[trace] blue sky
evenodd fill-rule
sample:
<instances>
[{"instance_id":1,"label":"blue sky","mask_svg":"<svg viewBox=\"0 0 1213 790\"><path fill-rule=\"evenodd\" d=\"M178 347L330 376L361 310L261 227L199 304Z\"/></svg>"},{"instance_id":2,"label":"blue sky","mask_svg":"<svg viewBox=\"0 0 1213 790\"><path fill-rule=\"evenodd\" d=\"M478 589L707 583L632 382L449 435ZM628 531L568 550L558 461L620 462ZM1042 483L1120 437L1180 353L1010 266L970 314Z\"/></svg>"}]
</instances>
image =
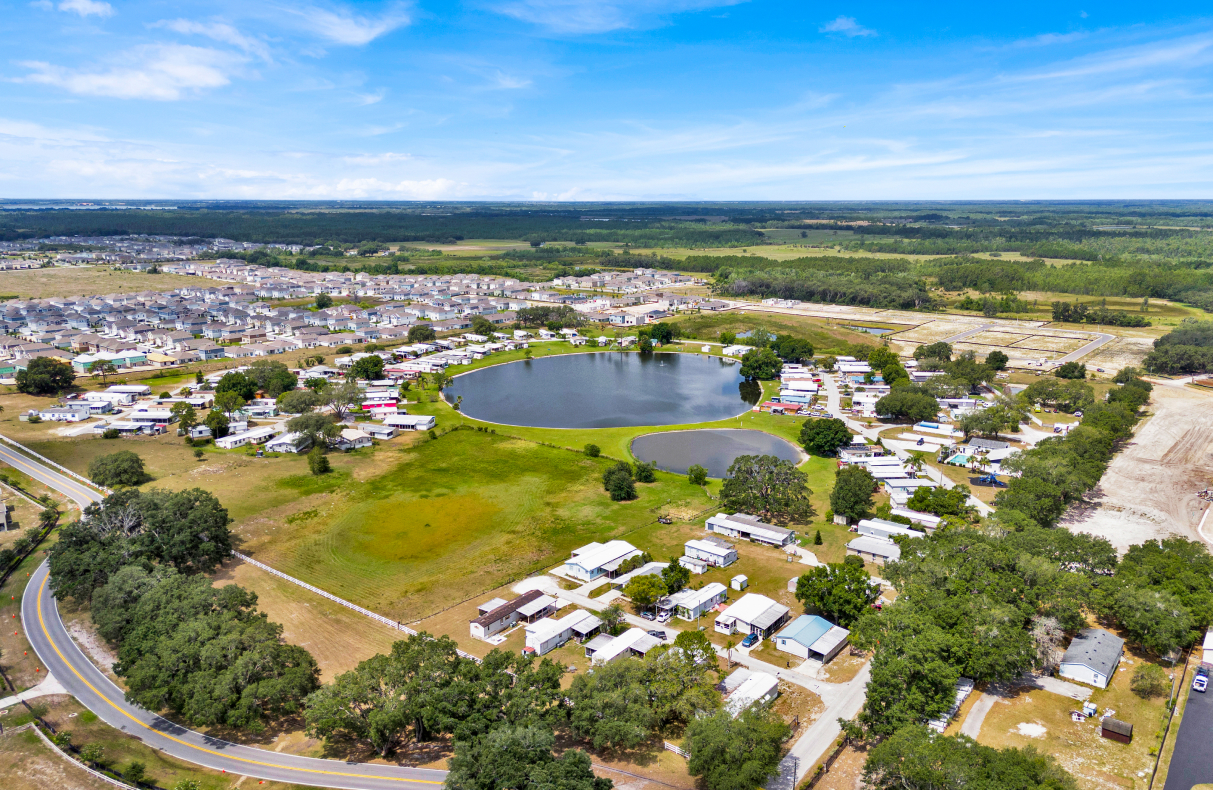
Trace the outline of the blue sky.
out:
<instances>
[{"instance_id":1,"label":"blue sky","mask_svg":"<svg viewBox=\"0 0 1213 790\"><path fill-rule=\"evenodd\" d=\"M391 2L7 0L0 35L0 192L5 197L302 199L749 200L1213 197L1213 19L1184 4L1073 3L953 4L776 2L772 0L492 0Z\"/></svg>"}]
</instances>

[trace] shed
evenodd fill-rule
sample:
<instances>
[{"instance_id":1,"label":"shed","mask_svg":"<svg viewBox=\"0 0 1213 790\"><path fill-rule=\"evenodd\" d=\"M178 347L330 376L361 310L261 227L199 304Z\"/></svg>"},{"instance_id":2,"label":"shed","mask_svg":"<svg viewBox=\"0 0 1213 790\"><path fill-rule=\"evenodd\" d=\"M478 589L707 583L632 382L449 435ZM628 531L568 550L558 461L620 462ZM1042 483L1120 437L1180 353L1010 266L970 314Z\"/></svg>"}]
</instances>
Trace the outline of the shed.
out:
<instances>
[{"instance_id":1,"label":"shed","mask_svg":"<svg viewBox=\"0 0 1213 790\"><path fill-rule=\"evenodd\" d=\"M1101 727L1101 736L1116 741L1127 744L1132 743L1133 725L1110 717L1108 717L1102 720Z\"/></svg>"},{"instance_id":2,"label":"shed","mask_svg":"<svg viewBox=\"0 0 1213 790\"><path fill-rule=\"evenodd\" d=\"M742 591L748 587L748 579L746 575L739 574L731 579L730 586L733 590Z\"/></svg>"}]
</instances>

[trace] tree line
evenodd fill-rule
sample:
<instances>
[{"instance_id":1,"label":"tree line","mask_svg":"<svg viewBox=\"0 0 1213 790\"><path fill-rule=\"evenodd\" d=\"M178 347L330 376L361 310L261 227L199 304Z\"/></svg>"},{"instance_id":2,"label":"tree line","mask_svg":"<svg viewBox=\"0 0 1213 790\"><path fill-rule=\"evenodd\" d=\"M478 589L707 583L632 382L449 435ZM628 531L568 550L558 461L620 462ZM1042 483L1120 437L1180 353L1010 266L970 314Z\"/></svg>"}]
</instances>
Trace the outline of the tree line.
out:
<instances>
[{"instance_id":1,"label":"tree line","mask_svg":"<svg viewBox=\"0 0 1213 790\"><path fill-rule=\"evenodd\" d=\"M1200 321L1188 319L1168 333L1154 341L1154 347L1143 360L1143 366L1148 372L1172 375L1184 375L1207 372L1213 368L1213 321Z\"/></svg>"}]
</instances>

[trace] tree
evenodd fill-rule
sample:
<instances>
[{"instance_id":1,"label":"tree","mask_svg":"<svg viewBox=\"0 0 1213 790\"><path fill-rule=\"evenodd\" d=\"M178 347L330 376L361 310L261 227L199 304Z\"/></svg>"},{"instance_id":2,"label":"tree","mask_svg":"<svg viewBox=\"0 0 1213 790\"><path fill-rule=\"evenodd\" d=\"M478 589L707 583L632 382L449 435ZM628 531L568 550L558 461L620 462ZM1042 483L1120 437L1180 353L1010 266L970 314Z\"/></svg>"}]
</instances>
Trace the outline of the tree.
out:
<instances>
[{"instance_id":1,"label":"tree","mask_svg":"<svg viewBox=\"0 0 1213 790\"><path fill-rule=\"evenodd\" d=\"M935 398L925 392L913 387L903 387L893 390L879 399L874 406L876 413L882 417L913 422L932 420L938 416L940 405Z\"/></svg>"},{"instance_id":2,"label":"tree","mask_svg":"<svg viewBox=\"0 0 1213 790\"><path fill-rule=\"evenodd\" d=\"M487 337L491 337L495 331L494 325L485 317L477 315L471 319L471 329L473 333Z\"/></svg>"},{"instance_id":3,"label":"tree","mask_svg":"<svg viewBox=\"0 0 1213 790\"><path fill-rule=\"evenodd\" d=\"M1179 648L1188 646L1192 640L1193 623L1190 615L1175 596L1165 590L1125 585L1112 595L1111 610L1131 639L1156 655L1165 655Z\"/></svg>"},{"instance_id":4,"label":"tree","mask_svg":"<svg viewBox=\"0 0 1213 790\"><path fill-rule=\"evenodd\" d=\"M672 557L669 563L661 572L661 578L665 585L668 594L671 595L680 591L687 586L690 580L690 571L679 563L676 558Z\"/></svg>"},{"instance_id":5,"label":"tree","mask_svg":"<svg viewBox=\"0 0 1213 790\"><path fill-rule=\"evenodd\" d=\"M967 485L959 484L950 489L921 487L915 490L907 504L909 508L942 516L960 516L968 514L971 510L968 501L972 491Z\"/></svg>"},{"instance_id":6,"label":"tree","mask_svg":"<svg viewBox=\"0 0 1213 790\"><path fill-rule=\"evenodd\" d=\"M361 662L352 670L343 673L308 697L304 716L308 734L313 737L351 739L366 743L384 757L404 743L411 730L418 741L424 739L426 731L448 731L450 723L445 728L436 706L450 689L461 667L455 643L447 636L435 638L423 632L394 643L388 655L378 654Z\"/></svg>"},{"instance_id":7,"label":"tree","mask_svg":"<svg viewBox=\"0 0 1213 790\"><path fill-rule=\"evenodd\" d=\"M298 383L297 377L291 373L285 364L274 360L258 359L251 363L247 376L256 384L256 389L264 392L267 397L276 398L283 393L294 390Z\"/></svg>"},{"instance_id":8,"label":"tree","mask_svg":"<svg viewBox=\"0 0 1213 790\"><path fill-rule=\"evenodd\" d=\"M933 733L917 722L897 732L871 749L864 767L864 785L875 790L961 790L965 788L997 788L1001 790L1077 790L1077 782L1050 756L1041 754L1031 747L998 749L982 745L963 735L947 737Z\"/></svg>"},{"instance_id":9,"label":"tree","mask_svg":"<svg viewBox=\"0 0 1213 790\"><path fill-rule=\"evenodd\" d=\"M690 755L687 766L690 775L700 777L705 790L754 790L762 786L778 771L782 744L792 735L789 726L778 716L763 706L752 706L736 718L726 711L693 720L686 729L685 742Z\"/></svg>"},{"instance_id":10,"label":"tree","mask_svg":"<svg viewBox=\"0 0 1213 790\"><path fill-rule=\"evenodd\" d=\"M324 293L316 294L314 305L320 310L326 309L332 306L333 302L331 295Z\"/></svg>"},{"instance_id":11,"label":"tree","mask_svg":"<svg viewBox=\"0 0 1213 790\"><path fill-rule=\"evenodd\" d=\"M344 420L351 411L361 406L365 396L355 381L348 379L339 384L331 384L321 392L324 403L331 411L333 419L339 422Z\"/></svg>"},{"instance_id":12,"label":"tree","mask_svg":"<svg viewBox=\"0 0 1213 790\"><path fill-rule=\"evenodd\" d=\"M307 458L310 472L317 476L329 473L331 470L331 465L329 460L322 447L318 445L312 448L308 453Z\"/></svg>"},{"instance_id":13,"label":"tree","mask_svg":"<svg viewBox=\"0 0 1213 790\"><path fill-rule=\"evenodd\" d=\"M43 395L58 394L73 387L75 376L71 365L49 357L35 357L29 361L28 366L23 370L18 370L16 374L17 390L23 393L33 395Z\"/></svg>"},{"instance_id":14,"label":"tree","mask_svg":"<svg viewBox=\"0 0 1213 790\"><path fill-rule=\"evenodd\" d=\"M143 783L146 778L146 766L142 763L138 761L132 761L122 773L123 777L129 782L137 786Z\"/></svg>"},{"instance_id":15,"label":"tree","mask_svg":"<svg viewBox=\"0 0 1213 790\"><path fill-rule=\"evenodd\" d=\"M1018 402L1004 403L1000 402L979 410L971 411L961 416L957 423L964 435L966 441L972 434L995 438L1001 433L1018 431L1019 424L1027 419L1027 408Z\"/></svg>"},{"instance_id":16,"label":"tree","mask_svg":"<svg viewBox=\"0 0 1213 790\"><path fill-rule=\"evenodd\" d=\"M660 322L651 326L651 337L653 341L663 345L671 343L675 338L679 336L680 332L677 326L669 323Z\"/></svg>"},{"instance_id":17,"label":"tree","mask_svg":"<svg viewBox=\"0 0 1213 790\"><path fill-rule=\"evenodd\" d=\"M720 500L723 506L735 511L761 515L764 519L785 523L806 523L816 514L809 499L813 493L807 486L807 476L791 463L770 455L742 455L733 460L721 490Z\"/></svg>"},{"instance_id":18,"label":"tree","mask_svg":"<svg viewBox=\"0 0 1213 790\"><path fill-rule=\"evenodd\" d=\"M348 377L373 381L383 379L385 363L383 358L377 355L369 355L358 360L352 365L348 373Z\"/></svg>"},{"instance_id":19,"label":"tree","mask_svg":"<svg viewBox=\"0 0 1213 790\"><path fill-rule=\"evenodd\" d=\"M995 371L1002 371L1006 369L1009 359L1007 354L1000 350L994 350L987 355L984 364Z\"/></svg>"},{"instance_id":20,"label":"tree","mask_svg":"<svg viewBox=\"0 0 1213 790\"><path fill-rule=\"evenodd\" d=\"M1071 361L1063 364L1054 371L1054 375L1058 378L1075 380L1080 379L1085 379L1087 374L1086 365L1082 363Z\"/></svg>"},{"instance_id":21,"label":"tree","mask_svg":"<svg viewBox=\"0 0 1213 790\"><path fill-rule=\"evenodd\" d=\"M782 359L786 362L794 364L803 364L809 362L813 357L815 350L811 343L807 340L789 335L778 336L771 349Z\"/></svg>"},{"instance_id":22,"label":"tree","mask_svg":"<svg viewBox=\"0 0 1213 790\"><path fill-rule=\"evenodd\" d=\"M967 383L970 389L975 389L981 384L993 378L993 370L985 364L977 363L973 352L964 352L945 366L946 372L951 376Z\"/></svg>"},{"instance_id":23,"label":"tree","mask_svg":"<svg viewBox=\"0 0 1213 790\"><path fill-rule=\"evenodd\" d=\"M211 430L213 438L221 438L228 434L229 424L228 418L219 408L214 408L208 414L203 423Z\"/></svg>"},{"instance_id":24,"label":"tree","mask_svg":"<svg viewBox=\"0 0 1213 790\"><path fill-rule=\"evenodd\" d=\"M236 392L228 390L229 391L216 392L211 413L213 414L217 411L222 413L230 420L234 414L243 408L247 403L246 399Z\"/></svg>"},{"instance_id":25,"label":"tree","mask_svg":"<svg viewBox=\"0 0 1213 790\"><path fill-rule=\"evenodd\" d=\"M216 386L216 403L218 403L218 395L225 393L232 393L239 396L245 403L255 397L258 387L257 382L240 372L229 372L222 377Z\"/></svg>"},{"instance_id":26,"label":"tree","mask_svg":"<svg viewBox=\"0 0 1213 790\"><path fill-rule=\"evenodd\" d=\"M409 343L427 343L436 339L437 334L433 327L427 324L420 324L410 327L407 338Z\"/></svg>"},{"instance_id":27,"label":"tree","mask_svg":"<svg viewBox=\"0 0 1213 790\"><path fill-rule=\"evenodd\" d=\"M294 414L302 414L311 412L318 408L323 402L322 396L309 389L288 391L278 396L277 402L280 412Z\"/></svg>"},{"instance_id":28,"label":"tree","mask_svg":"<svg viewBox=\"0 0 1213 790\"><path fill-rule=\"evenodd\" d=\"M856 465L849 465L837 470L835 484L830 496L831 508L835 514L844 515L855 522L870 515L873 504L873 496L876 486L876 480L866 468Z\"/></svg>"},{"instance_id":29,"label":"tree","mask_svg":"<svg viewBox=\"0 0 1213 790\"><path fill-rule=\"evenodd\" d=\"M848 629L879 597L879 585L873 585L870 576L860 568L839 563L832 563L814 567L798 579L795 597L802 603L816 610L829 620Z\"/></svg>"},{"instance_id":30,"label":"tree","mask_svg":"<svg viewBox=\"0 0 1213 790\"><path fill-rule=\"evenodd\" d=\"M198 419L197 414L193 406L187 402L182 401L173 404L170 411L177 419L181 429L187 432L198 424Z\"/></svg>"},{"instance_id":31,"label":"tree","mask_svg":"<svg viewBox=\"0 0 1213 790\"><path fill-rule=\"evenodd\" d=\"M815 533L813 540L813 545L818 546L823 545L824 541L823 541L821 533L818 528Z\"/></svg>"},{"instance_id":32,"label":"tree","mask_svg":"<svg viewBox=\"0 0 1213 790\"><path fill-rule=\"evenodd\" d=\"M688 480L691 484L701 486L706 484L708 476L708 470L704 467L697 464L692 464L688 469Z\"/></svg>"},{"instance_id":33,"label":"tree","mask_svg":"<svg viewBox=\"0 0 1213 790\"><path fill-rule=\"evenodd\" d=\"M654 463L646 462L638 462L635 467L634 475L637 482L646 483L652 483L656 481L656 468Z\"/></svg>"},{"instance_id":34,"label":"tree","mask_svg":"<svg viewBox=\"0 0 1213 790\"><path fill-rule=\"evenodd\" d=\"M623 594L627 597L639 608L646 609L650 607L667 594L666 586L659 576L649 574L633 577L623 589Z\"/></svg>"},{"instance_id":35,"label":"tree","mask_svg":"<svg viewBox=\"0 0 1213 790\"><path fill-rule=\"evenodd\" d=\"M89 465L88 473L91 480L99 485L110 487L117 486L137 486L151 479L145 470L142 458L132 451L124 450L95 458Z\"/></svg>"},{"instance_id":36,"label":"tree","mask_svg":"<svg viewBox=\"0 0 1213 790\"><path fill-rule=\"evenodd\" d=\"M637 498L632 469L630 465L622 461L615 464L604 472L603 479L604 490L609 491L612 501L623 501Z\"/></svg>"},{"instance_id":37,"label":"tree","mask_svg":"<svg viewBox=\"0 0 1213 790\"><path fill-rule=\"evenodd\" d=\"M1068 413L1089 408L1094 402L1094 391L1091 386L1080 380L1074 380L1062 382L1056 379L1042 378L1028 386L1021 395L1027 402L1054 407Z\"/></svg>"},{"instance_id":38,"label":"tree","mask_svg":"<svg viewBox=\"0 0 1213 790\"><path fill-rule=\"evenodd\" d=\"M783 361L769 348L748 350L743 356L740 374L747 379L756 380L770 380L777 377L782 367Z\"/></svg>"},{"instance_id":39,"label":"tree","mask_svg":"<svg viewBox=\"0 0 1213 790\"><path fill-rule=\"evenodd\" d=\"M913 354L914 360L931 359L939 359L945 361L950 361L953 350L951 345L943 341L939 341L931 344L921 345L914 350Z\"/></svg>"},{"instance_id":40,"label":"tree","mask_svg":"<svg viewBox=\"0 0 1213 790\"><path fill-rule=\"evenodd\" d=\"M1153 664L1139 663L1134 672L1129 686L1133 692L1142 698L1159 697L1170 694L1171 685L1166 673L1160 666Z\"/></svg>"},{"instance_id":41,"label":"tree","mask_svg":"<svg viewBox=\"0 0 1213 790\"><path fill-rule=\"evenodd\" d=\"M615 629L623 622L625 615L623 608L617 604L610 604L598 613L598 617L603 621L605 631L609 633L614 633Z\"/></svg>"},{"instance_id":42,"label":"tree","mask_svg":"<svg viewBox=\"0 0 1213 790\"><path fill-rule=\"evenodd\" d=\"M100 377L103 385L105 384L109 375L117 374L118 370L117 366L112 361L98 361L91 364L89 368L89 372Z\"/></svg>"},{"instance_id":43,"label":"tree","mask_svg":"<svg viewBox=\"0 0 1213 790\"><path fill-rule=\"evenodd\" d=\"M314 448L323 453L330 440L336 438L340 433L340 427L335 423L332 415L310 412L290 419L286 424L287 430L293 432L298 433L310 440Z\"/></svg>"},{"instance_id":44,"label":"tree","mask_svg":"<svg viewBox=\"0 0 1213 790\"><path fill-rule=\"evenodd\" d=\"M536 726L508 727L494 729L481 738L467 741L457 741L445 785L448 790L603 790L609 790L614 786L610 779L596 777L592 770L590 758L582 750L567 750L557 759L552 753L556 738L550 728Z\"/></svg>"},{"instance_id":45,"label":"tree","mask_svg":"<svg viewBox=\"0 0 1213 790\"><path fill-rule=\"evenodd\" d=\"M836 456L839 449L850 444L852 440L852 435L842 420L833 418L827 419L810 419L805 421L801 428L800 435L800 442L807 452L817 456L828 457Z\"/></svg>"},{"instance_id":46,"label":"tree","mask_svg":"<svg viewBox=\"0 0 1213 790\"><path fill-rule=\"evenodd\" d=\"M601 453L599 446L592 444L586 444L584 447L584 452L587 457L599 457Z\"/></svg>"}]
</instances>

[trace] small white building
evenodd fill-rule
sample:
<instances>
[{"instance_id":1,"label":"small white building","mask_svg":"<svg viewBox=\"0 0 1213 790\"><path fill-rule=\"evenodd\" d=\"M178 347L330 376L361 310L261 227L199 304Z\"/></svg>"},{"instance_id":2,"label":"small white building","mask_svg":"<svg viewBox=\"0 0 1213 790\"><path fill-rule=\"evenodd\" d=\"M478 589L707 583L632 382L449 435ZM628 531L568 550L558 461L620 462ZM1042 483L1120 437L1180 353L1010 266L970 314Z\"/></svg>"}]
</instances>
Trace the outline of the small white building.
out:
<instances>
[{"instance_id":1,"label":"small white building","mask_svg":"<svg viewBox=\"0 0 1213 790\"><path fill-rule=\"evenodd\" d=\"M727 590L722 583L713 582L697 590L688 588L661 599L657 605L659 619L668 620L672 615L687 621L696 620L727 599Z\"/></svg>"},{"instance_id":2,"label":"small white building","mask_svg":"<svg viewBox=\"0 0 1213 790\"><path fill-rule=\"evenodd\" d=\"M768 673L743 670L748 674L735 687L725 700L725 708L734 719L747 709L756 704L764 704L774 699L778 694L778 679ZM730 687L726 682L726 688Z\"/></svg>"},{"instance_id":3,"label":"small white building","mask_svg":"<svg viewBox=\"0 0 1213 790\"><path fill-rule=\"evenodd\" d=\"M748 577L744 575L740 574L731 579L730 585L731 589L738 591L743 591L749 586Z\"/></svg>"},{"instance_id":4,"label":"small white building","mask_svg":"<svg viewBox=\"0 0 1213 790\"><path fill-rule=\"evenodd\" d=\"M371 436L358 429L348 428L342 430L340 434L340 438L342 442L342 446L347 449L357 449L372 446L373 442Z\"/></svg>"},{"instance_id":5,"label":"small white building","mask_svg":"<svg viewBox=\"0 0 1213 790\"><path fill-rule=\"evenodd\" d=\"M602 621L594 615L586 611L578 610L556 619L545 617L525 626L525 646L541 656L562 645L580 634L588 633L601 627Z\"/></svg>"},{"instance_id":6,"label":"small white building","mask_svg":"<svg viewBox=\"0 0 1213 790\"><path fill-rule=\"evenodd\" d=\"M763 595L752 593L747 593L717 616L714 623L716 631L723 634L756 634L763 639L788 620L790 611L788 607L778 603Z\"/></svg>"},{"instance_id":7,"label":"small white building","mask_svg":"<svg viewBox=\"0 0 1213 790\"><path fill-rule=\"evenodd\" d=\"M312 442L310 437L298 432L288 432L269 440L266 444L266 451L297 454L305 451L311 447Z\"/></svg>"},{"instance_id":8,"label":"small white building","mask_svg":"<svg viewBox=\"0 0 1213 790\"><path fill-rule=\"evenodd\" d=\"M896 536L902 536L912 538L918 538L925 537L925 532L919 531L899 523L877 518L860 520L857 527L859 534L889 540Z\"/></svg>"},{"instance_id":9,"label":"small white building","mask_svg":"<svg viewBox=\"0 0 1213 790\"><path fill-rule=\"evenodd\" d=\"M678 564L687 569L691 574L700 575L706 573L710 565L704 560L683 555L678 560Z\"/></svg>"},{"instance_id":10,"label":"small white building","mask_svg":"<svg viewBox=\"0 0 1213 790\"><path fill-rule=\"evenodd\" d=\"M215 440L215 445L223 449L233 449L250 444L264 444L270 441L277 433L277 426L264 426L238 433L230 434Z\"/></svg>"},{"instance_id":11,"label":"small white building","mask_svg":"<svg viewBox=\"0 0 1213 790\"><path fill-rule=\"evenodd\" d=\"M374 439L383 440L389 440L395 437L398 432L394 426L387 425L366 424L362 426L361 430Z\"/></svg>"},{"instance_id":12,"label":"small white building","mask_svg":"<svg viewBox=\"0 0 1213 790\"><path fill-rule=\"evenodd\" d=\"M649 635L644 629L634 627L616 637L601 641L602 636L597 637L586 645L587 653L593 664L604 664L626 656L635 656L642 657L661 643L656 638Z\"/></svg>"},{"instance_id":13,"label":"small white building","mask_svg":"<svg viewBox=\"0 0 1213 790\"><path fill-rule=\"evenodd\" d=\"M470 633L473 638L486 639L511 626L520 621L533 622L554 612L556 607L556 600L536 590L525 593L511 601L493 599L478 606L479 616L470 622Z\"/></svg>"},{"instance_id":14,"label":"small white building","mask_svg":"<svg viewBox=\"0 0 1213 790\"><path fill-rule=\"evenodd\" d=\"M571 557L565 564L565 571L571 577L587 582L592 581L605 575L609 578L613 578L621 564L632 557L643 554L628 542L620 540L614 540L604 544L594 542L573 551Z\"/></svg>"},{"instance_id":15,"label":"small white building","mask_svg":"<svg viewBox=\"0 0 1213 790\"><path fill-rule=\"evenodd\" d=\"M422 431L431 429L435 426L436 420L434 416L428 415L388 414L384 417L383 424L389 426L402 430L409 430Z\"/></svg>"},{"instance_id":16,"label":"small white building","mask_svg":"<svg viewBox=\"0 0 1213 790\"><path fill-rule=\"evenodd\" d=\"M756 517L741 513L729 515L722 512L706 520L705 528L709 532L779 547L785 546L795 541L795 531L762 522Z\"/></svg>"},{"instance_id":17,"label":"small white building","mask_svg":"<svg viewBox=\"0 0 1213 790\"><path fill-rule=\"evenodd\" d=\"M684 543L684 553L686 557L702 561L714 567L726 567L737 561L737 551L730 545L715 541L694 539Z\"/></svg>"}]
</instances>

